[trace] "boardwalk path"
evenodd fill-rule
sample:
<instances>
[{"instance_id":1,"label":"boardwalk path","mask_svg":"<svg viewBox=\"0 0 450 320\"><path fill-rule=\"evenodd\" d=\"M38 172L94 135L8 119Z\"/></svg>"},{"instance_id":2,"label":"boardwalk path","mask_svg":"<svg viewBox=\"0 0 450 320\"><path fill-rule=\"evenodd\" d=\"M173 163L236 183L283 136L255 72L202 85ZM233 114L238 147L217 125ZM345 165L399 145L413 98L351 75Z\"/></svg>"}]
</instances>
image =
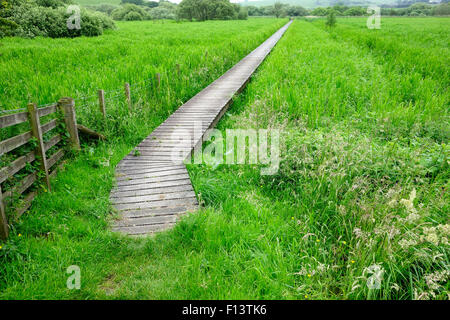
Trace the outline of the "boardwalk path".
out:
<instances>
[{"instance_id":1,"label":"boardwalk path","mask_svg":"<svg viewBox=\"0 0 450 320\"><path fill-rule=\"evenodd\" d=\"M262 62L287 29L291 22L289 22L219 78L183 105L136 147L139 152L133 151L120 162L116 169L117 186L112 190L110 198L115 207L120 213L121 219L115 222L113 230L132 235L146 234L166 229L173 226L179 216L189 211L196 210L198 203L188 173L183 161L191 152L195 146L202 143L202 138L207 129L214 127L232 101L232 97L243 89L253 73ZM178 156L173 156L176 151Z\"/></svg>"}]
</instances>

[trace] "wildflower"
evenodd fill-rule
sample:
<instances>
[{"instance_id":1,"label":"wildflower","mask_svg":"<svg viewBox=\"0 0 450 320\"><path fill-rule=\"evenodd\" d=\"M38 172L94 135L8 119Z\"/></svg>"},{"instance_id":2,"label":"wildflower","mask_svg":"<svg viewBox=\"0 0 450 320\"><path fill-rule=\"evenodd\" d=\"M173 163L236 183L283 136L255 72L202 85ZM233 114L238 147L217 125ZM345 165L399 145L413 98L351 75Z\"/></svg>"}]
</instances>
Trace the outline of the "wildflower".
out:
<instances>
[{"instance_id":1,"label":"wildflower","mask_svg":"<svg viewBox=\"0 0 450 320\"><path fill-rule=\"evenodd\" d=\"M18 237L21 237L23 235L20 233L19 232Z\"/></svg>"},{"instance_id":2,"label":"wildflower","mask_svg":"<svg viewBox=\"0 0 450 320\"><path fill-rule=\"evenodd\" d=\"M351 263L354 264L355 262L355 260L351 260Z\"/></svg>"},{"instance_id":3,"label":"wildflower","mask_svg":"<svg viewBox=\"0 0 450 320\"><path fill-rule=\"evenodd\" d=\"M0 249L1 251L2 247L0 244Z\"/></svg>"},{"instance_id":4,"label":"wildflower","mask_svg":"<svg viewBox=\"0 0 450 320\"><path fill-rule=\"evenodd\" d=\"M318 240L317 238L316 242L320 242L319 238Z\"/></svg>"},{"instance_id":5,"label":"wildflower","mask_svg":"<svg viewBox=\"0 0 450 320\"><path fill-rule=\"evenodd\" d=\"M345 245L346 243L347 245L346 241L341 242Z\"/></svg>"},{"instance_id":6,"label":"wildflower","mask_svg":"<svg viewBox=\"0 0 450 320\"><path fill-rule=\"evenodd\" d=\"M306 275L309 277L311 277L311 274Z\"/></svg>"},{"instance_id":7,"label":"wildflower","mask_svg":"<svg viewBox=\"0 0 450 320\"><path fill-rule=\"evenodd\" d=\"M308 299L308 295L305 295L305 299Z\"/></svg>"}]
</instances>

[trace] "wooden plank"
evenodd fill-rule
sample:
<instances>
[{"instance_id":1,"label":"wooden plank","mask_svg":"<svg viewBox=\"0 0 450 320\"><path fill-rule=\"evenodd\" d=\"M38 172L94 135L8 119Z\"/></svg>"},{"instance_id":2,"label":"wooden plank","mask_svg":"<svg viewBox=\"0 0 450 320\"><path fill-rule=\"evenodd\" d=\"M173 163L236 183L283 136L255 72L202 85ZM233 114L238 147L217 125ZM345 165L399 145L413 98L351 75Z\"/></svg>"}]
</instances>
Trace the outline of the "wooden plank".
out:
<instances>
[{"instance_id":1,"label":"wooden plank","mask_svg":"<svg viewBox=\"0 0 450 320\"><path fill-rule=\"evenodd\" d=\"M129 196L123 197L116 197L111 199L112 203L117 204L126 204L146 202L152 202L166 200L180 199L191 198L195 198L196 196L195 191L182 191L184 192L166 193L150 195L141 195L133 197Z\"/></svg>"},{"instance_id":2,"label":"wooden plank","mask_svg":"<svg viewBox=\"0 0 450 320\"><path fill-rule=\"evenodd\" d=\"M125 220L117 221L115 225L115 227L131 227L136 226L153 225L167 223L175 223L177 220L177 215L161 215L159 216L147 217L133 218L129 218Z\"/></svg>"},{"instance_id":3,"label":"wooden plank","mask_svg":"<svg viewBox=\"0 0 450 320\"><path fill-rule=\"evenodd\" d=\"M133 178L135 179L130 178L126 180L117 181L117 185L120 186L128 186L140 184L149 184L154 182L156 183L161 182L161 180L167 181L189 179L189 175L187 173L184 173L180 174L174 174L166 176L162 179L161 177L149 178Z\"/></svg>"},{"instance_id":4,"label":"wooden plank","mask_svg":"<svg viewBox=\"0 0 450 320\"><path fill-rule=\"evenodd\" d=\"M62 149L60 150L59 150L48 159L47 164L48 162L48 167L49 169L54 166L56 162L60 160L64 155L65 151Z\"/></svg>"},{"instance_id":5,"label":"wooden plank","mask_svg":"<svg viewBox=\"0 0 450 320\"><path fill-rule=\"evenodd\" d=\"M173 223L166 223L168 224L150 225L141 226L127 227L115 227L111 230L122 232L131 235L141 235L150 234L157 231L165 230L176 225Z\"/></svg>"},{"instance_id":6,"label":"wooden plank","mask_svg":"<svg viewBox=\"0 0 450 320\"><path fill-rule=\"evenodd\" d=\"M161 208L145 209L135 210L123 211L122 216L129 219L134 218L148 217L155 216L175 215L180 216L188 211L192 211L196 209L195 205L191 206L181 205L176 206Z\"/></svg>"},{"instance_id":7,"label":"wooden plank","mask_svg":"<svg viewBox=\"0 0 450 320\"><path fill-rule=\"evenodd\" d=\"M167 207L179 204L188 205L193 205L198 203L195 197L191 197L189 198L185 198L166 200L156 201L142 202L134 203L120 204L116 204L115 207L119 210L126 210L147 209L165 207Z\"/></svg>"},{"instance_id":8,"label":"wooden plank","mask_svg":"<svg viewBox=\"0 0 450 320\"><path fill-rule=\"evenodd\" d=\"M61 141L61 135L59 134L55 134L57 135L52 136L48 141L44 143L44 148L45 152L47 151Z\"/></svg>"},{"instance_id":9,"label":"wooden plank","mask_svg":"<svg viewBox=\"0 0 450 320\"><path fill-rule=\"evenodd\" d=\"M28 120L28 113L26 112L19 112L21 113L12 114L0 117L0 128L4 128L22 123L27 122Z\"/></svg>"},{"instance_id":10,"label":"wooden plank","mask_svg":"<svg viewBox=\"0 0 450 320\"><path fill-rule=\"evenodd\" d=\"M33 151L25 155L20 157L14 161L8 166L1 169L0 170L0 183L4 182L7 179L11 177L20 170L25 167L26 164L31 162L35 160L35 152Z\"/></svg>"},{"instance_id":11,"label":"wooden plank","mask_svg":"<svg viewBox=\"0 0 450 320\"><path fill-rule=\"evenodd\" d=\"M149 178L153 178L169 176L179 174L187 174L187 170L185 169L179 169L175 170L171 170L155 172L141 172L133 174L128 173L120 175L116 175L116 181L123 181L132 179Z\"/></svg>"},{"instance_id":12,"label":"wooden plank","mask_svg":"<svg viewBox=\"0 0 450 320\"><path fill-rule=\"evenodd\" d=\"M53 129L56 128L57 123L57 119L53 119L42 125L41 124L41 128L42 134L44 134Z\"/></svg>"},{"instance_id":13,"label":"wooden plank","mask_svg":"<svg viewBox=\"0 0 450 320\"><path fill-rule=\"evenodd\" d=\"M111 198L126 197L133 197L150 195L167 193L166 194L175 192L188 191L193 191L192 185L189 183L187 183L183 185L178 185L170 187L158 188L148 189L144 189L125 192L127 191L119 191L111 193Z\"/></svg>"},{"instance_id":14,"label":"wooden plank","mask_svg":"<svg viewBox=\"0 0 450 320\"><path fill-rule=\"evenodd\" d=\"M46 184L49 191L51 190L50 182L48 172L47 158L46 157L41 128L40 124L40 120L38 114L36 104L31 103L27 105L29 116L29 120L31 128L32 135L37 139L37 146L35 152L36 156L39 158L41 169L44 174L44 180Z\"/></svg>"},{"instance_id":15,"label":"wooden plank","mask_svg":"<svg viewBox=\"0 0 450 320\"><path fill-rule=\"evenodd\" d=\"M39 108L38 111L39 117L42 117L48 115L57 111L57 105L56 103L54 104L43 108Z\"/></svg>"},{"instance_id":16,"label":"wooden plank","mask_svg":"<svg viewBox=\"0 0 450 320\"><path fill-rule=\"evenodd\" d=\"M2 141L0 141L0 156L17 148L27 143L31 140L32 136L32 132L26 132L18 135Z\"/></svg>"},{"instance_id":17,"label":"wooden plank","mask_svg":"<svg viewBox=\"0 0 450 320\"><path fill-rule=\"evenodd\" d=\"M19 194L20 195L26 191L35 182L37 178L37 174L35 172L30 174L17 183L12 190L6 191L3 195L4 199L9 198L15 194Z\"/></svg>"},{"instance_id":18,"label":"wooden plank","mask_svg":"<svg viewBox=\"0 0 450 320\"><path fill-rule=\"evenodd\" d=\"M169 187L176 186L188 183L190 183L190 179L189 178L186 178L182 179L164 179L164 181L156 182L154 182L150 184L146 183L127 185L119 186L112 191L112 192L116 192L120 190L120 192L130 191L141 190L145 190L164 187Z\"/></svg>"}]
</instances>

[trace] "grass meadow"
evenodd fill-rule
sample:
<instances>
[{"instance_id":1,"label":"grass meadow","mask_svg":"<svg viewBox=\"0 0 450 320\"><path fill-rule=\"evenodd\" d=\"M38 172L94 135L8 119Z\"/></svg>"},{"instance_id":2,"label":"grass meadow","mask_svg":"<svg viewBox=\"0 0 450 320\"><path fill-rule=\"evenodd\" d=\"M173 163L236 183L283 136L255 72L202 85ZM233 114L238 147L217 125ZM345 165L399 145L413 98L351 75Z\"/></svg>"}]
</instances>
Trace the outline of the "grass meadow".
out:
<instances>
[{"instance_id":1,"label":"grass meadow","mask_svg":"<svg viewBox=\"0 0 450 320\"><path fill-rule=\"evenodd\" d=\"M0 298L7 299L384 299L449 299L449 293L449 116L449 18L382 18L381 30L367 30L364 18L338 18L335 29L326 28L324 20L296 20L288 30L219 123L218 128L277 128L282 130L280 171L272 176L261 176L258 166L243 165L210 167L205 165L188 165L193 185L204 208L184 218L173 229L148 238L128 238L107 230L113 215L108 195L114 183L114 165L180 104L230 67L286 21L274 19L251 19L247 21L172 24L121 23L118 30L95 39L56 40L1 40L2 103L18 104L23 93L29 92L43 103L63 95L92 94L100 86L107 90L120 87L124 81L143 81L155 72L170 73L177 62L182 65L182 76L175 81L163 80L160 93L148 89L142 100L134 99L139 109L132 116L121 114L121 103L113 103L109 124L105 124L87 111L80 111L80 118L87 124L107 134L109 140L95 144L85 142L81 153L72 159L54 181L53 194L43 193L36 198L30 211L14 224L9 240L0 249ZM81 269L81 290L66 289L66 267L77 264ZM63 81L57 67L39 60L51 62L52 51L72 70L72 81ZM380 289L370 289L367 284L375 273L381 278ZM38 90L49 83L55 86L41 97ZM75 51L82 61L62 59ZM160 31L155 34L140 27L147 24ZM113 39L99 51L105 38ZM19 67L21 54L28 62ZM7 74L17 81L4 81ZM18 81L34 77L34 82ZM33 71L27 66L35 60Z\"/></svg>"}]
</instances>

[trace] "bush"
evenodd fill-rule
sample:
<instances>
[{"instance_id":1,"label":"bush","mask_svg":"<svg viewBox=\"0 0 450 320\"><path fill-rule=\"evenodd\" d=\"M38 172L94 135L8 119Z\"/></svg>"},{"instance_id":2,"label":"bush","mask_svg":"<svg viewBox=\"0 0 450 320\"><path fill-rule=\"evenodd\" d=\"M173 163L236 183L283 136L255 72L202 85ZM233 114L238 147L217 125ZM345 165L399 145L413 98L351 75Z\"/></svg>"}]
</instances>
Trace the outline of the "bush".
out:
<instances>
[{"instance_id":1,"label":"bush","mask_svg":"<svg viewBox=\"0 0 450 320\"><path fill-rule=\"evenodd\" d=\"M134 21L143 20L143 16L138 13L134 11L130 11L124 16L124 20L129 21Z\"/></svg>"},{"instance_id":2,"label":"bush","mask_svg":"<svg viewBox=\"0 0 450 320\"><path fill-rule=\"evenodd\" d=\"M138 20L144 20L149 19L149 16L146 10L143 8L134 4L126 4L112 11L111 15L114 20L129 20L127 21L133 20L131 21Z\"/></svg>"},{"instance_id":3,"label":"bush","mask_svg":"<svg viewBox=\"0 0 450 320\"><path fill-rule=\"evenodd\" d=\"M31 3L27 3L12 9L11 16L7 18L18 26L14 31L13 35L25 37L34 37L39 36L56 38L65 37L92 36L97 36L102 34L104 29L112 29L115 27L114 23L110 18L99 12L93 12L86 10L81 10L81 28L70 30L67 25L67 21L71 15L64 6L55 8L49 7L36 6Z\"/></svg>"},{"instance_id":4,"label":"bush","mask_svg":"<svg viewBox=\"0 0 450 320\"><path fill-rule=\"evenodd\" d=\"M14 22L0 17L0 38L2 37L9 36L13 36L15 31L19 26Z\"/></svg>"},{"instance_id":5,"label":"bush","mask_svg":"<svg viewBox=\"0 0 450 320\"><path fill-rule=\"evenodd\" d=\"M239 11L237 19L238 18L240 20L247 20L248 16L248 13L246 8L242 7L241 7Z\"/></svg>"}]
</instances>

